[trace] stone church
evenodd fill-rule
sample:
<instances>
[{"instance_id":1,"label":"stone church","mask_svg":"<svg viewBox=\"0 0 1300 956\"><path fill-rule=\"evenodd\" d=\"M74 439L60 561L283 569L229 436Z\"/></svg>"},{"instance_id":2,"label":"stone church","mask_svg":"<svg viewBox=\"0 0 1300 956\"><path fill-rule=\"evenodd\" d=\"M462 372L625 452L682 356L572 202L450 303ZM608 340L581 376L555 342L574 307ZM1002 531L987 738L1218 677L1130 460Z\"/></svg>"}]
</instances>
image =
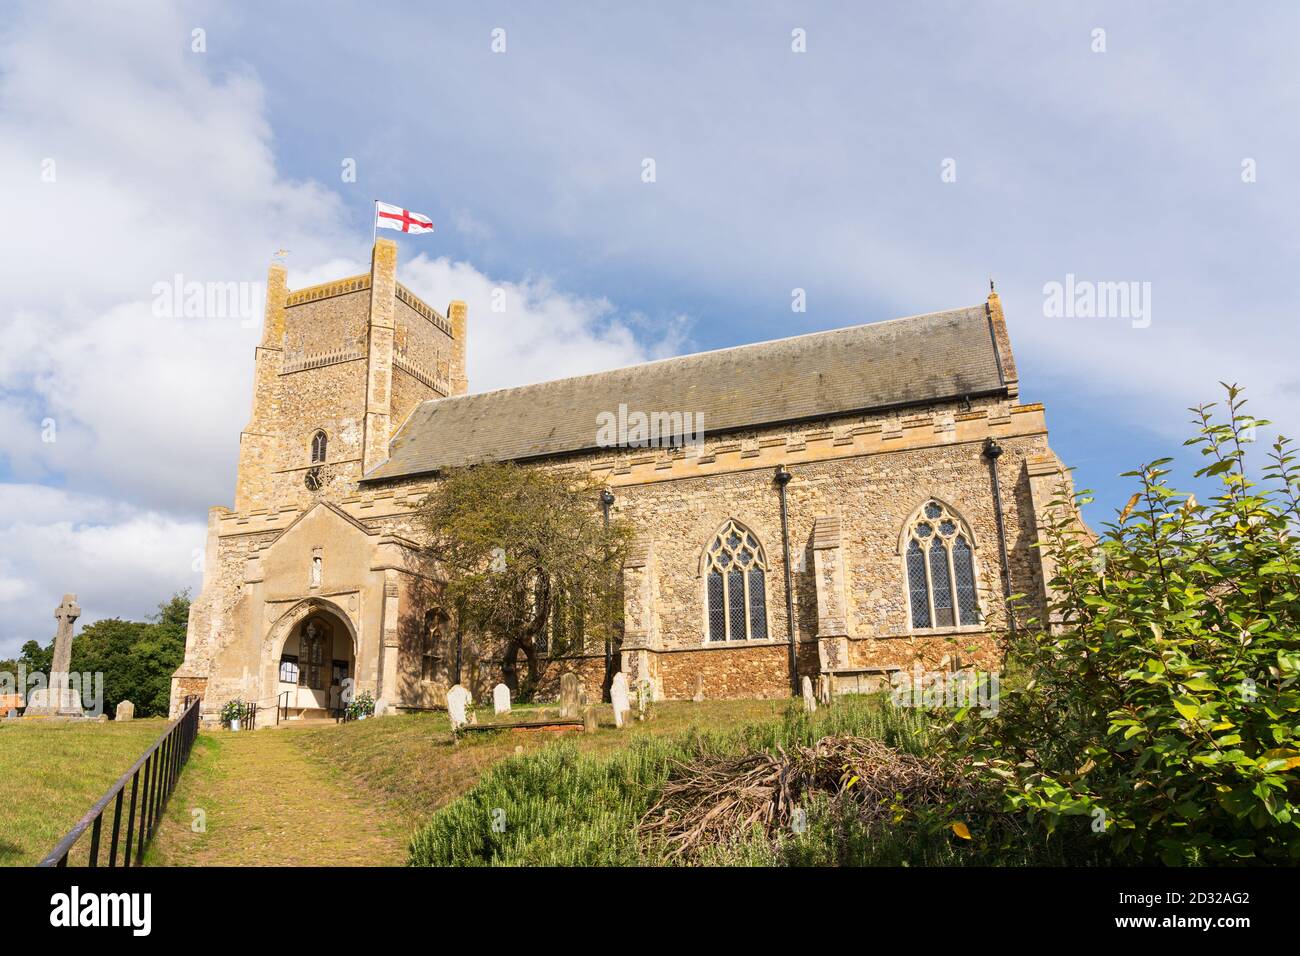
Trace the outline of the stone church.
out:
<instances>
[{"instance_id":1,"label":"stone church","mask_svg":"<svg viewBox=\"0 0 1300 956\"><path fill-rule=\"evenodd\" d=\"M591 504L627 518L638 532L621 581L624 618L613 665L666 699L788 696L803 676L830 675L839 690L871 689L900 669L996 668L1010 594L1027 594L1028 614L1042 613L1050 558L1034 545L1049 502L1069 488L1068 475L1049 446L1043 405L1021 402L1016 368L998 295L972 306L668 359L591 375L474 394L466 378L467 306L454 300L441 313L398 282L396 243L377 240L369 273L290 291L283 265L271 266L249 423L241 435L234 503L209 510L203 589L191 608L185 658L173 678L172 712L187 694L200 694L209 719L234 696L306 715L338 708L346 687L373 693L380 712L438 708L457 679L480 700L501 676L501 662L459 629L439 600L437 575L424 558L415 510L445 469L490 460L509 460L589 475L606 492ZM600 423L618 420L703 424L689 442L610 442ZM607 665L603 644L549 664L548 674L576 671L588 700L599 700Z\"/></svg>"}]
</instances>

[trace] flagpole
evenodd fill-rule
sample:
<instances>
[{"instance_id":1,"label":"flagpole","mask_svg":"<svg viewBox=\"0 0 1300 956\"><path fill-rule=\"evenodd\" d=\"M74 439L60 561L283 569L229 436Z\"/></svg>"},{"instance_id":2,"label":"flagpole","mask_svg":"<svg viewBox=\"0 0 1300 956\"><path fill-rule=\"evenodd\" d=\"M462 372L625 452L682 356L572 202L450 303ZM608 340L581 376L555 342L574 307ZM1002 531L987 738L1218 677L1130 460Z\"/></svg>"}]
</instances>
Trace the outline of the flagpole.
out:
<instances>
[{"instance_id":1,"label":"flagpole","mask_svg":"<svg viewBox=\"0 0 1300 956\"><path fill-rule=\"evenodd\" d=\"M372 250L377 240L377 209L378 199L372 200L373 204L372 213Z\"/></svg>"}]
</instances>

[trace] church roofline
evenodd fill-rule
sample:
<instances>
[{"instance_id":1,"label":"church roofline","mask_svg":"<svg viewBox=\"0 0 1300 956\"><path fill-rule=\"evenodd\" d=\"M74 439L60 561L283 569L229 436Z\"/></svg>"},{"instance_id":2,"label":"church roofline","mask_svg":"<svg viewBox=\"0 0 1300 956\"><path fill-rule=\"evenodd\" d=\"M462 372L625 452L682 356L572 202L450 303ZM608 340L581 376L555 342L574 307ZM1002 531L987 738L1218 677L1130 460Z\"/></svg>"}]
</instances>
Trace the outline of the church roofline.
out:
<instances>
[{"instance_id":1,"label":"church roofline","mask_svg":"<svg viewBox=\"0 0 1300 956\"><path fill-rule=\"evenodd\" d=\"M427 401L416 407L390 442L388 459L362 478L367 483L422 474L483 461L557 458L599 450L595 416L623 405L646 412L697 411L704 416L704 429L712 435L932 404L940 401L1014 394L1014 369L1000 307L991 295L989 302L970 307L887 320L696 353L533 384Z\"/></svg>"}]
</instances>

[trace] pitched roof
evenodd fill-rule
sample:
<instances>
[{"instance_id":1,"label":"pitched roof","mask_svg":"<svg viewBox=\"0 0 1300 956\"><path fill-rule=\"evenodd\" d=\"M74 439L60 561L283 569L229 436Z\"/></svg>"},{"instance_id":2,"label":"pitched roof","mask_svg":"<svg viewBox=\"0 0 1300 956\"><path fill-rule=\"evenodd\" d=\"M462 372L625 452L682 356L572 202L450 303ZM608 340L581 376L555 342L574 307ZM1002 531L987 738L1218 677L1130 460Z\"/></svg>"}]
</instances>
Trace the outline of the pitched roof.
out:
<instances>
[{"instance_id":1,"label":"pitched roof","mask_svg":"<svg viewBox=\"0 0 1300 956\"><path fill-rule=\"evenodd\" d=\"M425 401L415 409L390 442L390 458L365 477L367 481L394 478L490 460L513 460L557 455L597 449L598 415L626 405L629 411L702 413L705 433L712 435L758 426L1004 392L1006 387L986 305L982 305L677 357L609 371L502 390Z\"/></svg>"}]
</instances>

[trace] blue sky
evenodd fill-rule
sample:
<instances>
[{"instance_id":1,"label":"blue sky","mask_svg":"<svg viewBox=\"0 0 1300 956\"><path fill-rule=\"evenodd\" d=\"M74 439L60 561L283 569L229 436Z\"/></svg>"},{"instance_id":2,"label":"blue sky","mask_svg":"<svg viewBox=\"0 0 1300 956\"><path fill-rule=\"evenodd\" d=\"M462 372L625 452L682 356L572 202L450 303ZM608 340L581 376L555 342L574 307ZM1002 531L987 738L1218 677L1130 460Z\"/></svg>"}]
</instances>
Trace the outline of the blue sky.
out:
<instances>
[{"instance_id":1,"label":"blue sky","mask_svg":"<svg viewBox=\"0 0 1300 956\"><path fill-rule=\"evenodd\" d=\"M231 501L238 432L246 421L255 323L222 317L159 318L150 307L157 281L261 281L272 251L288 247L292 285L360 271L368 253L370 202L376 196L432 215L437 233L401 241L401 278L439 307L454 296L470 302L471 389L519 384L669 355L973 304L996 278L1016 350L1024 400L1046 402L1054 449L1099 496L1094 522L1128 497L1118 474L1145 459L1181 452L1189 405L1215 399L1221 378L1248 385L1254 409L1294 435L1300 428L1300 376L1295 367L1300 82L1293 52L1300 12L1293 4L778 4L272 4L17 4L0 31L0 282L7 291L0 312L0 655L32 637L48 641L60 593L77 591L87 617L144 615L178 587L194 587L207 506ZM1151 283L1149 320L1048 316L1043 286L1070 275L1086 281ZM493 289L508 291L505 314L487 308ZM792 289L806 289L807 312L790 311ZM792 51L792 30L805 31L807 52ZM655 183L641 181L644 159L655 160ZM347 159L356 161L356 183L340 178ZM505 30L505 52L492 52L495 29Z\"/></svg>"}]
</instances>

